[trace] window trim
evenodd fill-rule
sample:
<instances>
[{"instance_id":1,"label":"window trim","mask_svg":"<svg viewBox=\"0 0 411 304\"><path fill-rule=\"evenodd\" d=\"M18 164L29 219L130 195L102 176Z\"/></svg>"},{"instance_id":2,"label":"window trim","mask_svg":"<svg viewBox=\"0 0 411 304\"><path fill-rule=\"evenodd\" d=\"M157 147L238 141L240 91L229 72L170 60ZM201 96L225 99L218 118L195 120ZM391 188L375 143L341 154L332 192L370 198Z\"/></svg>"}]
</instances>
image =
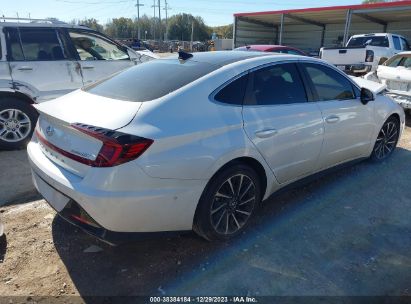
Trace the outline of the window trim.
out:
<instances>
[{"instance_id":1,"label":"window trim","mask_svg":"<svg viewBox=\"0 0 411 304\"><path fill-rule=\"evenodd\" d=\"M253 68L249 70L250 76L248 79L248 83L246 89L246 93L244 97L243 106L260 107L269 107L288 106L304 104L310 103L310 96L311 92L308 90L303 77L298 66L298 60L284 60L286 61L268 63ZM294 65L303 87L306 97L306 102L298 102L278 104L257 105L253 104L247 104L247 99L252 89L252 82L253 76L251 76L252 73L262 69L278 65L282 65L283 64L292 64Z\"/></svg>"},{"instance_id":2,"label":"window trim","mask_svg":"<svg viewBox=\"0 0 411 304\"><path fill-rule=\"evenodd\" d=\"M303 60L305 61L298 61L301 65L301 72L304 73L307 84L312 92L313 96L313 102L328 102L341 101L354 100L354 99L358 100L360 96L356 96L355 92L354 87L356 87L360 90L362 89L361 88L341 71L338 69L322 62L307 61ZM355 98L336 99L324 100L320 100L317 92L314 85L307 72L303 66L305 64L312 64L319 65L330 68L331 70L335 71L342 76L348 81L351 86L351 90L354 97Z\"/></svg>"}]
</instances>

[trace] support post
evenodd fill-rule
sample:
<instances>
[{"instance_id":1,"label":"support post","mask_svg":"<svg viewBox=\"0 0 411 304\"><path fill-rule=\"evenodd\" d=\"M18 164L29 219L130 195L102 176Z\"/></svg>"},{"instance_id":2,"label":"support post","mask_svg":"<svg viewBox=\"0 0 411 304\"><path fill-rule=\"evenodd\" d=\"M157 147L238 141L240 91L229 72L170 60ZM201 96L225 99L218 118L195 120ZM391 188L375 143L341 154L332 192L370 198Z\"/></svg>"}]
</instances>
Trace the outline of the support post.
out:
<instances>
[{"instance_id":1,"label":"support post","mask_svg":"<svg viewBox=\"0 0 411 304\"><path fill-rule=\"evenodd\" d=\"M352 11L350 8L347 12L346 16L346 20L345 24L343 40L343 46L345 46L347 42L348 41L350 28L352 15Z\"/></svg>"},{"instance_id":2,"label":"support post","mask_svg":"<svg viewBox=\"0 0 411 304\"><path fill-rule=\"evenodd\" d=\"M236 48L237 32L237 18L238 17L234 16L233 29L233 47L231 48L235 49Z\"/></svg>"},{"instance_id":3,"label":"support post","mask_svg":"<svg viewBox=\"0 0 411 304\"><path fill-rule=\"evenodd\" d=\"M284 19L284 14L281 14L280 24L279 39L279 45L282 45L283 35Z\"/></svg>"}]
</instances>

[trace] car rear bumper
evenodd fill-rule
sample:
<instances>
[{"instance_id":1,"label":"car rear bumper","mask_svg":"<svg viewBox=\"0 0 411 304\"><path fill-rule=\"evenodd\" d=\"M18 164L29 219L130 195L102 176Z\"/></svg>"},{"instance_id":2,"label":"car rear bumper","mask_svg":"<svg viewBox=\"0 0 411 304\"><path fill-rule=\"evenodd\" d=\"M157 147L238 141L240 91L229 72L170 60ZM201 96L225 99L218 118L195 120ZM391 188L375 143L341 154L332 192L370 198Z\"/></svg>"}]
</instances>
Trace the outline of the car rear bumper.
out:
<instances>
[{"instance_id":1,"label":"car rear bumper","mask_svg":"<svg viewBox=\"0 0 411 304\"><path fill-rule=\"evenodd\" d=\"M337 65L338 68L344 71L348 74L364 74L370 72L373 68L373 66L372 65L362 64L355 64L353 65Z\"/></svg>"},{"instance_id":2,"label":"car rear bumper","mask_svg":"<svg viewBox=\"0 0 411 304\"><path fill-rule=\"evenodd\" d=\"M99 227L107 232L117 232L136 233L191 230L196 207L207 180L181 180L152 178L145 174L137 165L129 163L117 166L116 170L108 170L108 168L91 168L97 171L98 181L94 171L93 178L76 176L53 162L43 154L37 142L31 141L28 146L27 150L32 171L33 181L37 189L54 209L64 217L65 210L74 202L96 222ZM128 172L124 183L119 183L118 179L124 179L121 173ZM133 166L124 170L117 167ZM100 233L93 233L103 239Z\"/></svg>"}]
</instances>

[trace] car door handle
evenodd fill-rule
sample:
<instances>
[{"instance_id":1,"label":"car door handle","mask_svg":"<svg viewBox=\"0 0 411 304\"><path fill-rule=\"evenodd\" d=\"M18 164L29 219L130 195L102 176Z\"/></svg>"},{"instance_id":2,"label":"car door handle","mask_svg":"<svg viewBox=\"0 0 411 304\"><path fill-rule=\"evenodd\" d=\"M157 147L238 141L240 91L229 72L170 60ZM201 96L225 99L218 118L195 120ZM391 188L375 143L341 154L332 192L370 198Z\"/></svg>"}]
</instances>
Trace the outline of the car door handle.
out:
<instances>
[{"instance_id":1,"label":"car door handle","mask_svg":"<svg viewBox=\"0 0 411 304\"><path fill-rule=\"evenodd\" d=\"M332 115L327 117L326 117L325 121L328 123L336 123L341 119L336 115Z\"/></svg>"},{"instance_id":2,"label":"car door handle","mask_svg":"<svg viewBox=\"0 0 411 304\"><path fill-rule=\"evenodd\" d=\"M81 68L86 69L94 69L94 66L84 66Z\"/></svg>"},{"instance_id":3,"label":"car door handle","mask_svg":"<svg viewBox=\"0 0 411 304\"><path fill-rule=\"evenodd\" d=\"M16 69L19 69L17 70L24 71L29 71L33 70L33 68L28 66L22 66Z\"/></svg>"},{"instance_id":4,"label":"car door handle","mask_svg":"<svg viewBox=\"0 0 411 304\"><path fill-rule=\"evenodd\" d=\"M256 131L255 134L257 137L262 138L267 138L275 135L279 132L275 129L265 129L267 130Z\"/></svg>"}]
</instances>

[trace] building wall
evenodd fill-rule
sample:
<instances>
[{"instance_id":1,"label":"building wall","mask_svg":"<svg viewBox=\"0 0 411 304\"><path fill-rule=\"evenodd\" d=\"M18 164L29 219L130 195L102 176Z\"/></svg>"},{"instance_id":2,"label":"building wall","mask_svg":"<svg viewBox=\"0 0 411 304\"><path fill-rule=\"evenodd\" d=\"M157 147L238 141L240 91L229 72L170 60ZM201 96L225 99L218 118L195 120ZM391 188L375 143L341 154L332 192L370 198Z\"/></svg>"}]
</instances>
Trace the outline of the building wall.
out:
<instances>
[{"instance_id":1,"label":"building wall","mask_svg":"<svg viewBox=\"0 0 411 304\"><path fill-rule=\"evenodd\" d=\"M294 25L289 25L285 24L283 34L283 45L287 45L299 48L306 51L318 51L321 46L321 42L322 28L317 26L308 24ZM273 44L277 43L277 39L276 28L271 28L260 25L250 23L243 21L237 21L236 38L236 47L252 44ZM356 34L372 33L383 32L383 25L370 22L354 16L350 27L349 36ZM327 24L324 37L324 46L331 47L340 46L343 38L345 24ZM393 22L388 24L387 28L387 32L394 33L405 36L411 44L411 18L408 22Z\"/></svg>"},{"instance_id":2,"label":"building wall","mask_svg":"<svg viewBox=\"0 0 411 304\"><path fill-rule=\"evenodd\" d=\"M236 26L236 32L235 47L238 47L253 44L274 44L276 40L276 28L274 27L271 28L256 24L238 20Z\"/></svg>"}]
</instances>

